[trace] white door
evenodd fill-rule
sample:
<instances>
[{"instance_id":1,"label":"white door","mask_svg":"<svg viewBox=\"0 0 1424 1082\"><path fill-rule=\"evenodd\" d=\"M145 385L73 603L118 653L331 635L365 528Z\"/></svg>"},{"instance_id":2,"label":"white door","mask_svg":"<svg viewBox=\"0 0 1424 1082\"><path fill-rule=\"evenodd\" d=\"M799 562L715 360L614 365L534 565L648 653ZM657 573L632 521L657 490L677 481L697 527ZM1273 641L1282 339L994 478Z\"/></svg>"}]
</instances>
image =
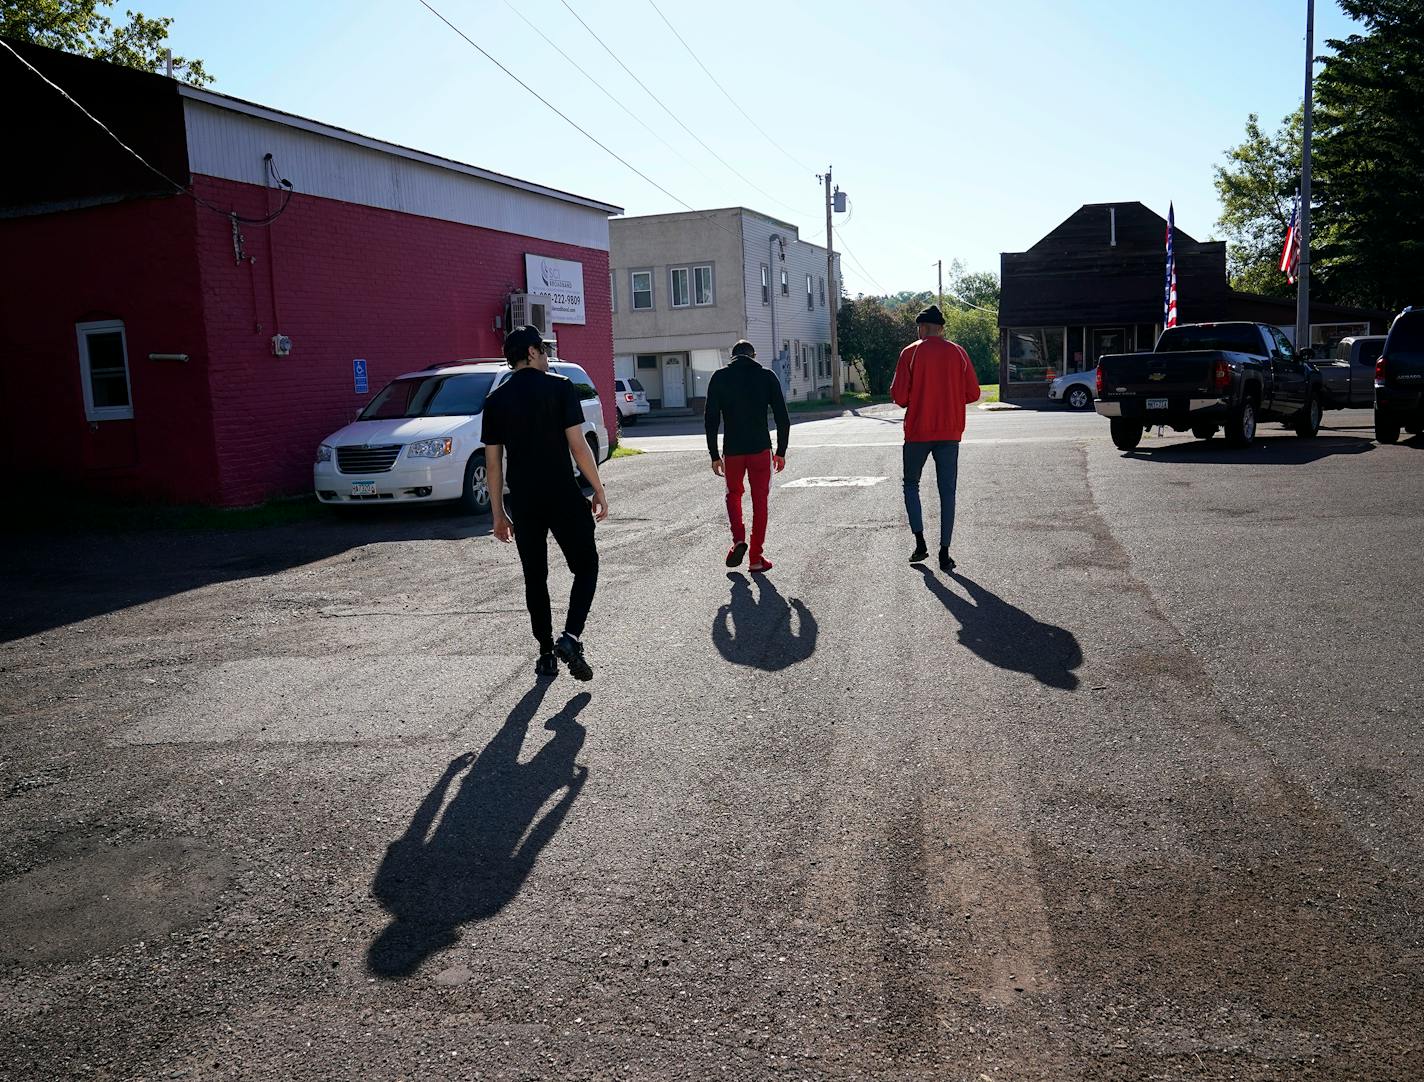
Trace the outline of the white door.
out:
<instances>
[{"instance_id":1,"label":"white door","mask_svg":"<svg viewBox=\"0 0 1424 1082\"><path fill-rule=\"evenodd\" d=\"M686 407L685 363L682 355L665 355L662 359L663 368L662 375L663 388L662 403L665 408L682 408Z\"/></svg>"}]
</instances>

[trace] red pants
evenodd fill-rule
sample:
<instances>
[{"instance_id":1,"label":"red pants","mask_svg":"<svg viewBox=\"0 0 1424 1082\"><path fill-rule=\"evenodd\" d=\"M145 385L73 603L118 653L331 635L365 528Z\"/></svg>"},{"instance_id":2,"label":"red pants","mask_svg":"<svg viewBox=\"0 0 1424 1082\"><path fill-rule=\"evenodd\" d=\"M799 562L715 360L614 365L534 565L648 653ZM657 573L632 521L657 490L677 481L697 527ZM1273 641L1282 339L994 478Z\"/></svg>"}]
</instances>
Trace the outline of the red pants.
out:
<instances>
[{"instance_id":1,"label":"red pants","mask_svg":"<svg viewBox=\"0 0 1424 1082\"><path fill-rule=\"evenodd\" d=\"M753 454L724 456L727 512L734 544L746 541L746 532L743 518L742 503L744 474L751 489L753 520L750 544L750 561L755 564L761 560L767 528L768 500L772 468L771 451L763 451Z\"/></svg>"}]
</instances>

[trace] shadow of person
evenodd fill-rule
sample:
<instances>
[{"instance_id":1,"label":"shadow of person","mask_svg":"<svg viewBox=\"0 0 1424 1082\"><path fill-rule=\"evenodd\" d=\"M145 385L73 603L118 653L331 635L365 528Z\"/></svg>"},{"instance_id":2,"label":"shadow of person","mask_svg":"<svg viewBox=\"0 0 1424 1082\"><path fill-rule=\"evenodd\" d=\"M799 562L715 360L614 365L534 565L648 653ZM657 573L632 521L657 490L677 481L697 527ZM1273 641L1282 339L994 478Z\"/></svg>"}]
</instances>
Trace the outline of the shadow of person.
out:
<instances>
[{"instance_id":1,"label":"shadow of person","mask_svg":"<svg viewBox=\"0 0 1424 1082\"><path fill-rule=\"evenodd\" d=\"M758 575L755 595L748 577L738 572L729 572L727 576L731 584L730 600L717 611L711 630L713 643L724 658L733 663L773 671L781 670L809 658L815 650L818 632L817 622L803 602L793 597L788 604L767 576Z\"/></svg>"},{"instance_id":2,"label":"shadow of person","mask_svg":"<svg viewBox=\"0 0 1424 1082\"><path fill-rule=\"evenodd\" d=\"M373 974L390 980L408 977L431 954L457 941L460 925L493 917L515 896L580 793L588 771L574 762L587 734L575 718L592 698L585 692L573 698L544 727L555 734L525 765L517 761L531 720L538 711L548 685L543 682L526 693L482 753L466 753L453 760L418 807L402 837L391 843L374 879L372 892L393 918L368 949L368 967ZM457 792L440 815L449 788L464 773ZM565 791L541 819L540 809L558 791Z\"/></svg>"},{"instance_id":3,"label":"shadow of person","mask_svg":"<svg viewBox=\"0 0 1424 1082\"><path fill-rule=\"evenodd\" d=\"M1073 671L1082 664L1082 652L1075 636L1064 628L1041 622L961 574L951 575L970 595L967 599L954 592L924 565L916 565L923 576L927 587L960 623L959 640L967 648L996 667L1026 673L1048 686L1073 691L1081 682Z\"/></svg>"}]
</instances>

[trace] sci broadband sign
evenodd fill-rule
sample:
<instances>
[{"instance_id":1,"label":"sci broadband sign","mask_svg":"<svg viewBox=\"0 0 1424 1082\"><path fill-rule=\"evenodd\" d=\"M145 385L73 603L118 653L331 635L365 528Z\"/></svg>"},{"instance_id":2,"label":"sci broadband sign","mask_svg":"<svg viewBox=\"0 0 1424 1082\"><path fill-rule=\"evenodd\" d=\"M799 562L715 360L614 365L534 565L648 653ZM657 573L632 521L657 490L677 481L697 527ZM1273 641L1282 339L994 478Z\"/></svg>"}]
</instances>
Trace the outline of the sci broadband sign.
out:
<instances>
[{"instance_id":1,"label":"sci broadband sign","mask_svg":"<svg viewBox=\"0 0 1424 1082\"><path fill-rule=\"evenodd\" d=\"M527 292L546 295L552 299L552 309L550 315L550 324L586 324L582 262L578 262L530 254L525 255Z\"/></svg>"}]
</instances>

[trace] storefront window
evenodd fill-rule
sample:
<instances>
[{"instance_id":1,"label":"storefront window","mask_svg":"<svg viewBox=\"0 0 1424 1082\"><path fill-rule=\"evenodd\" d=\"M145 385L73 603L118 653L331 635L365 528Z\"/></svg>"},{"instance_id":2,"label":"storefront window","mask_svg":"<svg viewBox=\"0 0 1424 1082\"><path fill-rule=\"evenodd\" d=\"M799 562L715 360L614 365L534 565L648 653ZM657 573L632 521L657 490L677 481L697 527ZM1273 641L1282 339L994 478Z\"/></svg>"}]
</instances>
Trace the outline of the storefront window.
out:
<instances>
[{"instance_id":1,"label":"storefront window","mask_svg":"<svg viewBox=\"0 0 1424 1082\"><path fill-rule=\"evenodd\" d=\"M1336 345L1343 339L1347 337L1368 335L1370 332L1368 323L1337 323L1333 324L1311 324L1311 343L1316 357L1327 357L1332 356Z\"/></svg>"},{"instance_id":2,"label":"storefront window","mask_svg":"<svg viewBox=\"0 0 1424 1082\"><path fill-rule=\"evenodd\" d=\"M1008 333L1008 374L1010 382L1035 382L1052 380L1065 371L1065 328L1060 327L1044 328L1009 328Z\"/></svg>"}]
</instances>

